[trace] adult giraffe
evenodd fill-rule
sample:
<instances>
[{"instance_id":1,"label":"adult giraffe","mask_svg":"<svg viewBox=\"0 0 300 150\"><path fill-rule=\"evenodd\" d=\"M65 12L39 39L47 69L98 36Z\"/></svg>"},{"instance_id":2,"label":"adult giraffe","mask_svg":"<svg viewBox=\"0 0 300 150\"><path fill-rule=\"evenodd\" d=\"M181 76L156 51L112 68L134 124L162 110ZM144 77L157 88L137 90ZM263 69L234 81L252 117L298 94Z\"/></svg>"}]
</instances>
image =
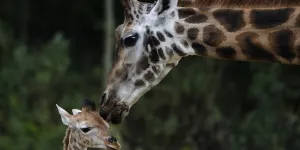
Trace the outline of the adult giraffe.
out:
<instances>
[{"instance_id":1,"label":"adult giraffe","mask_svg":"<svg viewBox=\"0 0 300 150\"><path fill-rule=\"evenodd\" d=\"M194 55L232 60L245 61L261 61L278 62L286 64L300 64L300 1L296 1L292 0L288 1L266 0L262 2L259 0L211 0L204 2L192 3L191 6L177 7L179 0L159 0L155 3L145 3L134 0L122 0L125 10L125 22L116 29L117 52L115 61L109 76L106 89L102 97L100 115L113 123L120 123L140 97L161 81L169 72L173 68L178 64L179 60L183 57Z\"/></svg>"}]
</instances>

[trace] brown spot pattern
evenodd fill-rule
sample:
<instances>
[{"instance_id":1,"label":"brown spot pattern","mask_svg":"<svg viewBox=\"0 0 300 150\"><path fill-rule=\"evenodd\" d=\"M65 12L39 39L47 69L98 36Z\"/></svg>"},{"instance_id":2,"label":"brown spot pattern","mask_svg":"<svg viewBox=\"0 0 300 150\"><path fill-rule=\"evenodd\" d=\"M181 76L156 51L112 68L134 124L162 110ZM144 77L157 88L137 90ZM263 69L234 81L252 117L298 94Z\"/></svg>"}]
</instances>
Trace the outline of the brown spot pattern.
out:
<instances>
[{"instance_id":1,"label":"brown spot pattern","mask_svg":"<svg viewBox=\"0 0 300 150\"><path fill-rule=\"evenodd\" d=\"M165 38L162 32L158 31L157 34L158 39L162 42L166 41L165 40Z\"/></svg>"},{"instance_id":2,"label":"brown spot pattern","mask_svg":"<svg viewBox=\"0 0 300 150\"><path fill-rule=\"evenodd\" d=\"M173 36L169 31L165 30L164 29L165 34L170 38L174 37Z\"/></svg>"},{"instance_id":3,"label":"brown spot pattern","mask_svg":"<svg viewBox=\"0 0 300 150\"><path fill-rule=\"evenodd\" d=\"M174 54L173 55L173 50L170 48L166 46L165 49L166 53L170 59L171 58L172 58Z\"/></svg>"},{"instance_id":4,"label":"brown spot pattern","mask_svg":"<svg viewBox=\"0 0 300 150\"><path fill-rule=\"evenodd\" d=\"M154 73L159 74L160 70L159 66L158 65L154 65L153 67L152 65L152 71L153 69Z\"/></svg>"},{"instance_id":5,"label":"brown spot pattern","mask_svg":"<svg viewBox=\"0 0 300 150\"><path fill-rule=\"evenodd\" d=\"M194 9L190 8L183 8L178 10L179 18L180 19L188 17L192 15L195 15L196 13L196 11Z\"/></svg>"},{"instance_id":6,"label":"brown spot pattern","mask_svg":"<svg viewBox=\"0 0 300 150\"><path fill-rule=\"evenodd\" d=\"M243 16L244 12L243 10L239 10L225 9L220 9L213 12L213 14L214 18L223 26L224 26L225 29L230 32L234 32L239 30L245 26L245 21Z\"/></svg>"},{"instance_id":7,"label":"brown spot pattern","mask_svg":"<svg viewBox=\"0 0 300 150\"><path fill-rule=\"evenodd\" d=\"M73 145L73 149L76 150L81 150L75 145Z\"/></svg>"},{"instance_id":8,"label":"brown spot pattern","mask_svg":"<svg viewBox=\"0 0 300 150\"><path fill-rule=\"evenodd\" d=\"M187 41L186 40L182 40L181 43L187 48L189 45Z\"/></svg>"},{"instance_id":9,"label":"brown spot pattern","mask_svg":"<svg viewBox=\"0 0 300 150\"><path fill-rule=\"evenodd\" d=\"M142 80L136 80L135 83L136 88L137 87L141 87L146 85L144 81Z\"/></svg>"},{"instance_id":10,"label":"brown spot pattern","mask_svg":"<svg viewBox=\"0 0 300 150\"><path fill-rule=\"evenodd\" d=\"M246 32L237 36L236 39L238 41L243 53L251 60L263 60L274 61L276 60L273 54L272 53L267 51L261 44L258 39L259 35L257 33L251 32Z\"/></svg>"},{"instance_id":11,"label":"brown spot pattern","mask_svg":"<svg viewBox=\"0 0 300 150\"><path fill-rule=\"evenodd\" d=\"M294 10L294 8L280 8L278 9L255 9L251 11L250 18L251 19L250 21L253 25L255 27L260 29L264 29L271 28L275 27L284 23L289 19L290 15Z\"/></svg>"},{"instance_id":12,"label":"brown spot pattern","mask_svg":"<svg viewBox=\"0 0 300 150\"><path fill-rule=\"evenodd\" d=\"M156 48L154 48L151 50L150 57L151 62L156 63L159 61L159 56Z\"/></svg>"},{"instance_id":13,"label":"brown spot pattern","mask_svg":"<svg viewBox=\"0 0 300 150\"><path fill-rule=\"evenodd\" d=\"M185 22L193 24L202 23L207 21L208 19L208 17L206 15L202 14L196 14L198 15L194 15L189 17L184 20Z\"/></svg>"},{"instance_id":14,"label":"brown spot pattern","mask_svg":"<svg viewBox=\"0 0 300 150\"><path fill-rule=\"evenodd\" d=\"M171 46L175 53L176 53L180 56L185 56L186 54L183 49L179 46L177 44L173 43Z\"/></svg>"},{"instance_id":15,"label":"brown spot pattern","mask_svg":"<svg viewBox=\"0 0 300 150\"><path fill-rule=\"evenodd\" d=\"M294 24L298 27L300 27L300 15L299 13L296 19L296 24Z\"/></svg>"},{"instance_id":16,"label":"brown spot pattern","mask_svg":"<svg viewBox=\"0 0 300 150\"><path fill-rule=\"evenodd\" d=\"M162 49L163 48L159 48L158 51L158 53L161 59L166 60L166 58Z\"/></svg>"},{"instance_id":17,"label":"brown spot pattern","mask_svg":"<svg viewBox=\"0 0 300 150\"><path fill-rule=\"evenodd\" d=\"M226 37L222 31L214 26L215 25L208 25L210 26L206 26L203 31L203 41L208 45L213 46L217 46L221 44L225 39L226 41Z\"/></svg>"},{"instance_id":18,"label":"brown spot pattern","mask_svg":"<svg viewBox=\"0 0 300 150\"><path fill-rule=\"evenodd\" d=\"M187 37L191 40L196 40L198 36L199 30L198 28L191 28L189 29L188 29L187 33Z\"/></svg>"},{"instance_id":19,"label":"brown spot pattern","mask_svg":"<svg viewBox=\"0 0 300 150\"><path fill-rule=\"evenodd\" d=\"M136 69L136 71L137 74L140 74L145 70L150 67L150 65L148 61L148 57L144 56L138 61Z\"/></svg>"},{"instance_id":20,"label":"brown spot pattern","mask_svg":"<svg viewBox=\"0 0 300 150\"><path fill-rule=\"evenodd\" d=\"M175 17L175 11L173 11L170 15L171 17Z\"/></svg>"},{"instance_id":21,"label":"brown spot pattern","mask_svg":"<svg viewBox=\"0 0 300 150\"><path fill-rule=\"evenodd\" d=\"M269 37L270 46L274 49L275 53L284 58L287 60L293 61L291 60L296 57L296 55L294 51L294 46L296 38L294 33L290 30L289 29L285 29L283 30L277 31L270 34Z\"/></svg>"},{"instance_id":22,"label":"brown spot pattern","mask_svg":"<svg viewBox=\"0 0 300 150\"><path fill-rule=\"evenodd\" d=\"M197 55L203 56L207 56L207 50L202 44L196 43L192 43L192 47Z\"/></svg>"},{"instance_id":23,"label":"brown spot pattern","mask_svg":"<svg viewBox=\"0 0 300 150\"><path fill-rule=\"evenodd\" d=\"M220 47L222 48L217 48L216 51L217 55L223 58L225 58L230 59L235 57L236 56L236 52L234 48L230 47Z\"/></svg>"},{"instance_id":24,"label":"brown spot pattern","mask_svg":"<svg viewBox=\"0 0 300 150\"><path fill-rule=\"evenodd\" d=\"M83 147L85 146L81 143L77 143L79 147Z\"/></svg>"},{"instance_id":25,"label":"brown spot pattern","mask_svg":"<svg viewBox=\"0 0 300 150\"><path fill-rule=\"evenodd\" d=\"M153 82L151 81L155 80L155 77L152 71L146 71L148 72L144 74L144 77L146 81Z\"/></svg>"},{"instance_id":26,"label":"brown spot pattern","mask_svg":"<svg viewBox=\"0 0 300 150\"><path fill-rule=\"evenodd\" d=\"M300 59L300 45L297 45L296 48L297 57Z\"/></svg>"},{"instance_id":27,"label":"brown spot pattern","mask_svg":"<svg viewBox=\"0 0 300 150\"><path fill-rule=\"evenodd\" d=\"M175 29L178 34L183 34L185 29L184 30L184 26L177 22L175 24Z\"/></svg>"}]
</instances>

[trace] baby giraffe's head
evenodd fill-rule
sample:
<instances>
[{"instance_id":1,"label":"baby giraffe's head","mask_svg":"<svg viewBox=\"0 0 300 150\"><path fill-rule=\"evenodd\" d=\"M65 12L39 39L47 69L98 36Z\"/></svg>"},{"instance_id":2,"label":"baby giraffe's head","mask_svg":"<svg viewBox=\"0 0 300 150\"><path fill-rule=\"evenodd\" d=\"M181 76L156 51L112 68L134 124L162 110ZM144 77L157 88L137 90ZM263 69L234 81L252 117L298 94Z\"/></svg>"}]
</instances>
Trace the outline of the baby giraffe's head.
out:
<instances>
[{"instance_id":1,"label":"baby giraffe's head","mask_svg":"<svg viewBox=\"0 0 300 150\"><path fill-rule=\"evenodd\" d=\"M64 140L64 144L65 150L75 149L98 148L112 150L118 150L121 146L114 136L110 136L109 131L110 125L101 117L96 109L95 103L93 101L85 99L83 102L81 110L77 109L72 109L73 115L70 114L62 108L56 105L59 113L61 115L61 119L63 124L68 126L68 130L67 130L65 139Z\"/></svg>"}]
</instances>

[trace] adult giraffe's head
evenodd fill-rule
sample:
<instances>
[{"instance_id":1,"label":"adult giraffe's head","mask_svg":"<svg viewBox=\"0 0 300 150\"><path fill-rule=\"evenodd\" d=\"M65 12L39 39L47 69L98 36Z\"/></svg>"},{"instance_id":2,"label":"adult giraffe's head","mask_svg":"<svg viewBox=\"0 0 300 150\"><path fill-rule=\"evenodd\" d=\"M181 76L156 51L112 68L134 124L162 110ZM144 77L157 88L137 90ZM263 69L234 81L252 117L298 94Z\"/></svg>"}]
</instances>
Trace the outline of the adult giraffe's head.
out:
<instances>
[{"instance_id":1,"label":"adult giraffe's head","mask_svg":"<svg viewBox=\"0 0 300 150\"><path fill-rule=\"evenodd\" d=\"M120 123L123 118L127 115L131 107L140 97L163 79L167 74L178 62L181 56L174 52L173 50L179 50L181 48L174 44L173 29L175 21L178 17L177 10L176 12L178 0L159 0L154 3L150 3L140 2L136 0L123 0L122 2L125 9L125 21L115 31L116 40L117 56L109 76L106 89L102 97L100 115L113 123Z\"/></svg>"}]
</instances>

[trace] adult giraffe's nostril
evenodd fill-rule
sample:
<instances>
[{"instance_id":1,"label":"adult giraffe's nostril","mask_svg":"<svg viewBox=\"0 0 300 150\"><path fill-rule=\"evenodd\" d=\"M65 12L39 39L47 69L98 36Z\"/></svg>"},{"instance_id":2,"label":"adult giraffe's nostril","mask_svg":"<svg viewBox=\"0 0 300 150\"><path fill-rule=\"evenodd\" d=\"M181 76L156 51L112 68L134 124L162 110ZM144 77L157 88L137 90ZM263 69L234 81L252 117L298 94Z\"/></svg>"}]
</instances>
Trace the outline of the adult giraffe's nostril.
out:
<instances>
[{"instance_id":1,"label":"adult giraffe's nostril","mask_svg":"<svg viewBox=\"0 0 300 150\"><path fill-rule=\"evenodd\" d=\"M101 106L105 105L107 100L106 96L106 92L104 92L102 96L100 104Z\"/></svg>"}]
</instances>

